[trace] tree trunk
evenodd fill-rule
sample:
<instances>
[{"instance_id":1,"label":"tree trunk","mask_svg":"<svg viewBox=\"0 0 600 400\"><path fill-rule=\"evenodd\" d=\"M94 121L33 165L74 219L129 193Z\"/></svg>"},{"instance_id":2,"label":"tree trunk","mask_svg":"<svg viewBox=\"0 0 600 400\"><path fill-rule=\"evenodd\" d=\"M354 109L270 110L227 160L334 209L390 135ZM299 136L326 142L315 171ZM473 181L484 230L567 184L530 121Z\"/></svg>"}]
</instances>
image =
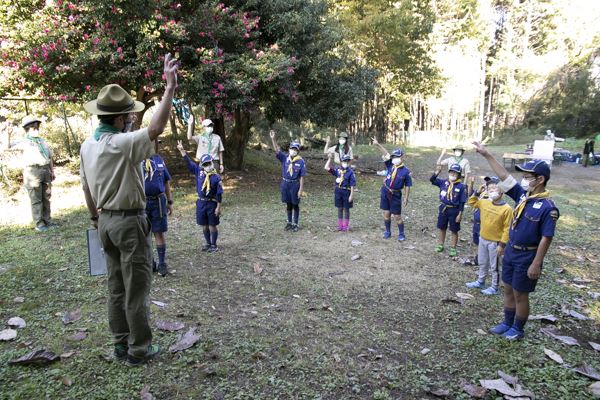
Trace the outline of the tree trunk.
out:
<instances>
[{"instance_id":1,"label":"tree trunk","mask_svg":"<svg viewBox=\"0 0 600 400\"><path fill-rule=\"evenodd\" d=\"M243 167L244 155L245 149L249 140L251 123L250 113L237 108L234 113L234 125L230 134L225 141L225 152L226 168L238 170Z\"/></svg>"},{"instance_id":2,"label":"tree trunk","mask_svg":"<svg viewBox=\"0 0 600 400\"><path fill-rule=\"evenodd\" d=\"M486 74L486 55L482 51L481 55L480 66L481 66L480 75L480 89L479 104L478 115L477 130L476 135L477 141L481 141L483 137L484 116L485 110L485 98L486 86L485 82Z\"/></svg>"}]
</instances>

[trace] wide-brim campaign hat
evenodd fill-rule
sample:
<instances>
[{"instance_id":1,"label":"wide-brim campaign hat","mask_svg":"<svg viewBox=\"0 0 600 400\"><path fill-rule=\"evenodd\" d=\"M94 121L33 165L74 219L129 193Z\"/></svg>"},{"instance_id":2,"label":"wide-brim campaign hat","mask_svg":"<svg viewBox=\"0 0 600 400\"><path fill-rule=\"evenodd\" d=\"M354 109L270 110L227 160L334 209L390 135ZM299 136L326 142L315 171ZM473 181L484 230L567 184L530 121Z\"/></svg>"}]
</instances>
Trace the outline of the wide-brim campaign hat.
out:
<instances>
[{"instance_id":1,"label":"wide-brim campaign hat","mask_svg":"<svg viewBox=\"0 0 600 400\"><path fill-rule=\"evenodd\" d=\"M340 132L342 133L338 134L338 138L348 138L349 136L347 132Z\"/></svg>"},{"instance_id":2,"label":"wide-brim campaign hat","mask_svg":"<svg viewBox=\"0 0 600 400\"><path fill-rule=\"evenodd\" d=\"M456 145L458 146L454 146L453 149L454 150L459 150L464 152L465 150L464 146L460 145Z\"/></svg>"},{"instance_id":3,"label":"wide-brim campaign hat","mask_svg":"<svg viewBox=\"0 0 600 400\"><path fill-rule=\"evenodd\" d=\"M134 100L129 93L120 86L116 84L110 84L103 87L98 94L97 99L84 104L84 108L88 113L96 115L109 115L130 113L143 111L145 107L143 102Z\"/></svg>"},{"instance_id":4,"label":"wide-brim campaign hat","mask_svg":"<svg viewBox=\"0 0 600 400\"><path fill-rule=\"evenodd\" d=\"M38 119L30 115L28 115L24 117L21 123L21 126L24 128L34 123L41 123L41 120Z\"/></svg>"},{"instance_id":5,"label":"wide-brim campaign hat","mask_svg":"<svg viewBox=\"0 0 600 400\"><path fill-rule=\"evenodd\" d=\"M515 168L518 171L531 173L540 176L544 176L547 182L550 177L550 168L547 162L540 160L532 160L520 165L516 165Z\"/></svg>"}]
</instances>

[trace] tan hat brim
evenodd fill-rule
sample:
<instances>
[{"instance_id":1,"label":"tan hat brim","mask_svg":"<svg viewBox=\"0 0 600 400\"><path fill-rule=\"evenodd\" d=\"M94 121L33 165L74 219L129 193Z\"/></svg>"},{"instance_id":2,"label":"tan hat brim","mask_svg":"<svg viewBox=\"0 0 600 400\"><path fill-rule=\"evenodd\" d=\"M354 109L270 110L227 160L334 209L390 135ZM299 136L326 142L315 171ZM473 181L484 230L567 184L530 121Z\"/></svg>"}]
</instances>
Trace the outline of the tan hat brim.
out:
<instances>
[{"instance_id":1,"label":"tan hat brim","mask_svg":"<svg viewBox=\"0 0 600 400\"><path fill-rule=\"evenodd\" d=\"M97 106L97 100L93 100L84 104L85 111L91 114L96 115L113 115L129 113L136 112L142 112L145 108L145 104L139 101L134 101L134 106L128 109L119 111L111 111L111 112L99 110Z\"/></svg>"}]
</instances>

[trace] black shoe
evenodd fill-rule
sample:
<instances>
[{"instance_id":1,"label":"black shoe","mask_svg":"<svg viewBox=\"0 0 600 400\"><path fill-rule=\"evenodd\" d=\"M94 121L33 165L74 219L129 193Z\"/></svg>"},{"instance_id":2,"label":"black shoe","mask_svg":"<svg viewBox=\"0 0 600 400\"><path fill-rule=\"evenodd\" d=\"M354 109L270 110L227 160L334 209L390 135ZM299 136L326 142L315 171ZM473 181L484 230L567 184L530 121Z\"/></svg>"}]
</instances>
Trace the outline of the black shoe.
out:
<instances>
[{"instance_id":1,"label":"black shoe","mask_svg":"<svg viewBox=\"0 0 600 400\"><path fill-rule=\"evenodd\" d=\"M215 253L219 251L219 249L217 245L211 245L209 249L206 251L209 253Z\"/></svg>"},{"instance_id":2,"label":"black shoe","mask_svg":"<svg viewBox=\"0 0 600 400\"><path fill-rule=\"evenodd\" d=\"M118 343L114 345L114 353L113 351L114 356L117 360L122 361L126 360L128 355L128 345L123 343Z\"/></svg>"},{"instance_id":3,"label":"black shoe","mask_svg":"<svg viewBox=\"0 0 600 400\"><path fill-rule=\"evenodd\" d=\"M169 273L167 267L168 266L164 263L158 265L158 273L163 277L164 277Z\"/></svg>"},{"instance_id":4,"label":"black shoe","mask_svg":"<svg viewBox=\"0 0 600 400\"><path fill-rule=\"evenodd\" d=\"M298 232L299 228L300 227L296 224L293 224L291 229L293 233L294 232Z\"/></svg>"},{"instance_id":5,"label":"black shoe","mask_svg":"<svg viewBox=\"0 0 600 400\"><path fill-rule=\"evenodd\" d=\"M149 345L147 353L141 357L136 357L131 355L127 355L126 364L129 366L137 366L141 365L150 360L154 358L159 354L161 350L160 346L156 345Z\"/></svg>"},{"instance_id":6,"label":"black shoe","mask_svg":"<svg viewBox=\"0 0 600 400\"><path fill-rule=\"evenodd\" d=\"M152 272L154 273L158 272L156 261L153 258L152 263Z\"/></svg>"},{"instance_id":7,"label":"black shoe","mask_svg":"<svg viewBox=\"0 0 600 400\"><path fill-rule=\"evenodd\" d=\"M209 250L211 246L210 244L206 244L202 246L201 251L205 252Z\"/></svg>"},{"instance_id":8,"label":"black shoe","mask_svg":"<svg viewBox=\"0 0 600 400\"><path fill-rule=\"evenodd\" d=\"M286 231L292 230L293 228L293 224L289 222L288 222L284 229Z\"/></svg>"}]
</instances>

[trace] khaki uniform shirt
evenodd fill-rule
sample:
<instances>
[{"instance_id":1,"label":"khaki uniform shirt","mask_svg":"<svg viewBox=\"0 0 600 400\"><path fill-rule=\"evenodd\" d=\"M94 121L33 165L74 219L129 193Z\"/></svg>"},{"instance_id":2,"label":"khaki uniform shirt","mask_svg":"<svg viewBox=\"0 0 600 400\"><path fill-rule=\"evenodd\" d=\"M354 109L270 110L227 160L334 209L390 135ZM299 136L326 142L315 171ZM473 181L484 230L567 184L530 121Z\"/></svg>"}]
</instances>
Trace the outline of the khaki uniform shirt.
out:
<instances>
[{"instance_id":1,"label":"khaki uniform shirt","mask_svg":"<svg viewBox=\"0 0 600 400\"><path fill-rule=\"evenodd\" d=\"M141 161L154 154L154 145L148 135L148 129L144 128L133 132L126 133L104 134L97 142L93 136L85 140L81 147L81 165L80 169L82 184L90 190L93 199L98 209L121 210L144 209L146 202Z\"/></svg>"},{"instance_id":2,"label":"khaki uniform shirt","mask_svg":"<svg viewBox=\"0 0 600 400\"><path fill-rule=\"evenodd\" d=\"M219 135L213 133L208 136L210 136L210 154L214 160L220 160L220 155L219 153L224 151L224 147L221 139ZM198 145L196 154L196 158L200 159L202 155L209 153L208 149L209 147L209 138L205 135L194 135L191 140Z\"/></svg>"},{"instance_id":3,"label":"khaki uniform shirt","mask_svg":"<svg viewBox=\"0 0 600 400\"><path fill-rule=\"evenodd\" d=\"M52 155L53 155L52 151L47 144L45 140L40 138L40 141L43 147L45 148L48 155L48 158L45 157L39 149L38 144L28 139L23 140L13 146L14 149L18 149L24 151L20 159L20 164L26 167L29 166L49 166L51 162Z\"/></svg>"},{"instance_id":4,"label":"khaki uniform shirt","mask_svg":"<svg viewBox=\"0 0 600 400\"><path fill-rule=\"evenodd\" d=\"M464 177L466 175L471 173L470 163L467 159L463 157L457 163L457 158L453 156L452 156L441 161L440 165L447 165L449 170L452 165L456 163L460 165L462 170L462 174L460 174Z\"/></svg>"},{"instance_id":5,"label":"khaki uniform shirt","mask_svg":"<svg viewBox=\"0 0 600 400\"><path fill-rule=\"evenodd\" d=\"M341 164L340 155L337 150L338 150L338 146L337 144L334 146L332 146L328 148L326 153L329 154L334 154L334 162L338 164ZM353 160L353 153L352 148L350 145L349 148L348 153L342 153L342 155L349 155Z\"/></svg>"}]
</instances>

